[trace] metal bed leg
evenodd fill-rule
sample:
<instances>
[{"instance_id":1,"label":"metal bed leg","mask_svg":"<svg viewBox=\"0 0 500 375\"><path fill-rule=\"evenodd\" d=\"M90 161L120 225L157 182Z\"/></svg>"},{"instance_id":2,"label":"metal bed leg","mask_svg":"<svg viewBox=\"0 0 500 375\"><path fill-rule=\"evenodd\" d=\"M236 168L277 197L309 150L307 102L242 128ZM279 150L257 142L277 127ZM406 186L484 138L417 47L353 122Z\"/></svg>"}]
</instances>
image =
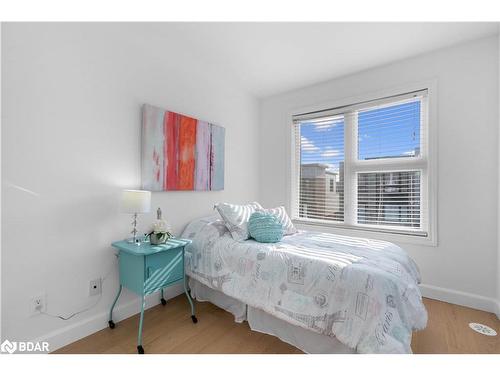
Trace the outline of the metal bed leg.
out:
<instances>
[{"instance_id":1,"label":"metal bed leg","mask_svg":"<svg viewBox=\"0 0 500 375\"><path fill-rule=\"evenodd\" d=\"M194 324L195 322L195 325L198 321L195 315L195 311L193 302L190 295L188 291L186 278L184 275L184 287L185 293L190 304L191 308L191 318Z\"/></svg>"},{"instance_id":2,"label":"metal bed leg","mask_svg":"<svg viewBox=\"0 0 500 375\"><path fill-rule=\"evenodd\" d=\"M162 287L161 292L161 303L164 307L166 304L166 300L164 298L164 291Z\"/></svg>"}]
</instances>

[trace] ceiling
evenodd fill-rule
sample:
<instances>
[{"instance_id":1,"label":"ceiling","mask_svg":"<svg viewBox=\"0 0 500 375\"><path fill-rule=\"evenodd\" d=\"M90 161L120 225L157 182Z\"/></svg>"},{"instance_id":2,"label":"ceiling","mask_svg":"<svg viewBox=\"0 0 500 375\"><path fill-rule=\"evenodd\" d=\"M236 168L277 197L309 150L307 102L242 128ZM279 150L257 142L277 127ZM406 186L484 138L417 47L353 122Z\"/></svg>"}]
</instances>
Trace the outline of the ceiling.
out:
<instances>
[{"instance_id":1,"label":"ceiling","mask_svg":"<svg viewBox=\"0 0 500 375\"><path fill-rule=\"evenodd\" d=\"M217 68L240 86L257 97L264 97L320 82L456 44L498 33L498 23L469 23L162 23L148 24L147 29L158 37L164 36L166 40L173 37L183 45L196 51L196 56L206 64Z\"/></svg>"}]
</instances>

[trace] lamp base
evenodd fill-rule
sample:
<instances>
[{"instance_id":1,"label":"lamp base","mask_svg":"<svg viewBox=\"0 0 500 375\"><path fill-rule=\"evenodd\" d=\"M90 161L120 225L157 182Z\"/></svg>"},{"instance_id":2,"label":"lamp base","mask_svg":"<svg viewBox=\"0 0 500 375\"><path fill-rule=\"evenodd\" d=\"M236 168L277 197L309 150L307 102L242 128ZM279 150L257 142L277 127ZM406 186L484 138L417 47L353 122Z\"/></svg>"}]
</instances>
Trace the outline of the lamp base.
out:
<instances>
[{"instance_id":1,"label":"lamp base","mask_svg":"<svg viewBox=\"0 0 500 375\"><path fill-rule=\"evenodd\" d=\"M132 243L133 243L138 246L140 246L141 242L137 235L137 220L138 214L136 213L133 214L133 219L132 224L133 228L131 232L130 233L134 236L131 238L127 239L127 242Z\"/></svg>"},{"instance_id":2,"label":"lamp base","mask_svg":"<svg viewBox=\"0 0 500 375\"><path fill-rule=\"evenodd\" d=\"M136 238L137 239L132 238L128 238L127 237L126 242L133 244L135 244L137 246L141 246L142 241L140 239Z\"/></svg>"}]
</instances>

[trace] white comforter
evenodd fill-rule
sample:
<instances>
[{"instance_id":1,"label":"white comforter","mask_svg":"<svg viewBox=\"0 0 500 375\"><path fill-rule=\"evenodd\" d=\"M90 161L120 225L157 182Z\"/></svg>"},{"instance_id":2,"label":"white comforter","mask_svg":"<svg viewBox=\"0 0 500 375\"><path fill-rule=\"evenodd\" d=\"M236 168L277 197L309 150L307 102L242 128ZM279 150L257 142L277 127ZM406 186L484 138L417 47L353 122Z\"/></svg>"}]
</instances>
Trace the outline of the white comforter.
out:
<instances>
[{"instance_id":1,"label":"white comforter","mask_svg":"<svg viewBox=\"0 0 500 375\"><path fill-rule=\"evenodd\" d=\"M428 317L417 284L420 280L418 268L409 256L400 248L392 243L323 233L302 231L294 235L284 237L281 242L274 244L264 244L251 240L240 242L233 240L220 218L212 217L192 221L183 232L182 237L192 239L193 243L186 248L186 274L210 287L286 321L322 334L336 337L339 341L361 353L411 353L410 347L412 330L424 329Z\"/></svg>"}]
</instances>

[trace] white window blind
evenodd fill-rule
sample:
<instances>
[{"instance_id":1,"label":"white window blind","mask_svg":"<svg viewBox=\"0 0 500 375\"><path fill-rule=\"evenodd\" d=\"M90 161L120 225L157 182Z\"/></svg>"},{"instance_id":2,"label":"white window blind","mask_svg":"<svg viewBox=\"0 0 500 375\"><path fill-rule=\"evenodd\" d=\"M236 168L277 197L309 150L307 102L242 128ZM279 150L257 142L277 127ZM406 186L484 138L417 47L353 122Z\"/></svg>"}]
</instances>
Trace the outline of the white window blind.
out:
<instances>
[{"instance_id":1,"label":"white window blind","mask_svg":"<svg viewBox=\"0 0 500 375\"><path fill-rule=\"evenodd\" d=\"M342 222L344 215L343 188L342 183L343 179L338 176L342 173L340 169L344 160L344 119L342 115L329 118L320 118L303 123L299 127L300 137L298 141L298 151L301 158L299 187L300 191L298 205L299 217L337 221ZM337 189L330 189L331 183L337 186Z\"/></svg>"},{"instance_id":2,"label":"white window blind","mask_svg":"<svg viewBox=\"0 0 500 375\"><path fill-rule=\"evenodd\" d=\"M294 219L308 222L424 236L428 234L428 191L429 187L427 113L427 89L414 92L373 100L323 111L307 113L294 116L294 141L295 145L291 202L292 215Z\"/></svg>"},{"instance_id":3,"label":"white window blind","mask_svg":"<svg viewBox=\"0 0 500 375\"><path fill-rule=\"evenodd\" d=\"M371 172L358 174L357 193L357 223L362 224L391 226L398 226L414 228L420 228L420 215L421 211L420 194L420 171L399 171L397 172Z\"/></svg>"}]
</instances>

